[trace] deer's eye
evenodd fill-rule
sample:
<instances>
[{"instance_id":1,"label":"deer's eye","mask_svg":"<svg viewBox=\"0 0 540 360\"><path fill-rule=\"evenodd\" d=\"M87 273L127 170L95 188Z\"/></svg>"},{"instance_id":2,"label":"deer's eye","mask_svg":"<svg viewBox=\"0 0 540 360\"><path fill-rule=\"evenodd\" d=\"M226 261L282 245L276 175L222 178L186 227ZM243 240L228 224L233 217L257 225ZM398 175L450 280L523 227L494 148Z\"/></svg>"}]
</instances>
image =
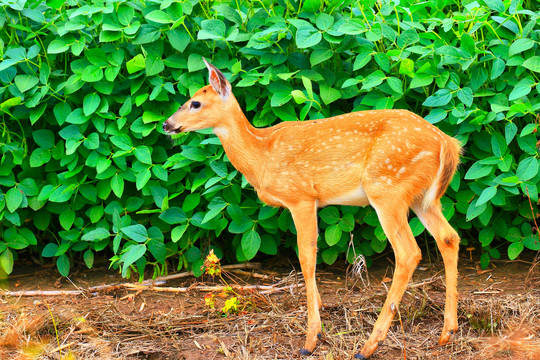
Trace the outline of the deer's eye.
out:
<instances>
[{"instance_id":1,"label":"deer's eye","mask_svg":"<svg viewBox=\"0 0 540 360\"><path fill-rule=\"evenodd\" d=\"M192 109L196 109L200 108L201 104L200 102L196 101L192 101L190 105L190 106Z\"/></svg>"}]
</instances>

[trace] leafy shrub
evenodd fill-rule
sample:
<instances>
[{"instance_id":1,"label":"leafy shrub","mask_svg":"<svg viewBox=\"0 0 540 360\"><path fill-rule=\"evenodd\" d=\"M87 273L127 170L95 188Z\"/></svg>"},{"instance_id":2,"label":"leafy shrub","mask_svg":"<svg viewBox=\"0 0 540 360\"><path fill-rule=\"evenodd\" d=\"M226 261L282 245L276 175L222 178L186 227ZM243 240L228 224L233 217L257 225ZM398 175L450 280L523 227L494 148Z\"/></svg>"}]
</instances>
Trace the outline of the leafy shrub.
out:
<instances>
[{"instance_id":1,"label":"leafy shrub","mask_svg":"<svg viewBox=\"0 0 540 360\"><path fill-rule=\"evenodd\" d=\"M349 0L261 1L122 1L99 3L80 1L21 2L4 0L0 14L0 154L0 266L10 274L15 258L25 249L55 260L61 275L68 275L72 259L81 257L90 268L97 252L112 252L111 264L126 276L151 264L156 274L165 272L172 261L178 261L178 268L192 268L198 275L204 254L213 249L216 254L247 261L260 252L274 256L281 249L295 246L294 228L289 212L264 206L226 158L217 138L208 131L179 135L174 147L161 131L161 123L207 80L202 55L225 72L233 85L235 94L255 126L266 126L277 122L320 118L363 109L405 108L412 110L463 142L466 150L462 165L443 201L445 215L460 232L464 243L482 245L482 267L500 256L501 246L512 260L525 248L540 250L533 218L537 215L539 173L537 139L540 80L539 15L532 1L483 0L453 3L449 1L354 2ZM363 254L368 258L384 250L388 243L372 208L330 207L320 210L319 261L332 264L340 254ZM416 237L425 231L414 215L410 222ZM351 232L354 236L354 251L347 251Z\"/></svg>"}]
</instances>

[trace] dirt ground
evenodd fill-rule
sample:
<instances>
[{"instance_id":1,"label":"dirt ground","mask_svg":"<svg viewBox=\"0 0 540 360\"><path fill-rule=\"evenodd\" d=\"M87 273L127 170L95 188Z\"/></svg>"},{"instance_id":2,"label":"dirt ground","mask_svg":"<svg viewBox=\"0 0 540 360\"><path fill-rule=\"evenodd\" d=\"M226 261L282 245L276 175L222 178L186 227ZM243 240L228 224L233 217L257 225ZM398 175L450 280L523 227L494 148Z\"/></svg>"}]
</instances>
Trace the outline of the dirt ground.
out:
<instances>
[{"instance_id":1,"label":"dirt ground","mask_svg":"<svg viewBox=\"0 0 540 360\"><path fill-rule=\"evenodd\" d=\"M105 290L69 295L10 296L0 290L0 359L186 359L190 360L233 359L299 359L298 351L303 344L306 327L306 299L298 264L282 258L272 260L255 267L226 271L221 278L206 277L197 279L191 276L170 280L154 287L110 287ZM540 286L539 265L531 270L533 261L495 262L486 270L481 270L476 260L462 253L459 284L460 299L459 308L460 329L448 345L440 347L437 343L443 323L444 293L444 271L437 259L424 260L414 274L386 340L382 343L371 359L540 359ZM319 266L317 275L319 288L324 306L321 313L324 334L313 355L303 359L352 359L367 339L382 305L391 282L393 268L392 259L376 260L376 265L360 276L352 277L345 265ZM81 266L68 280L59 276L54 267L19 266L19 272L0 284L0 288L11 291L41 290L60 291L124 282L119 275L108 270L105 264L88 271ZM224 315L220 310L231 297L236 297L237 310ZM211 286L220 286L225 283L234 287L234 292L209 291ZM234 285L276 285L271 288L241 289ZM214 310L207 306L205 300L215 300ZM267 294L273 288L276 292Z\"/></svg>"}]
</instances>

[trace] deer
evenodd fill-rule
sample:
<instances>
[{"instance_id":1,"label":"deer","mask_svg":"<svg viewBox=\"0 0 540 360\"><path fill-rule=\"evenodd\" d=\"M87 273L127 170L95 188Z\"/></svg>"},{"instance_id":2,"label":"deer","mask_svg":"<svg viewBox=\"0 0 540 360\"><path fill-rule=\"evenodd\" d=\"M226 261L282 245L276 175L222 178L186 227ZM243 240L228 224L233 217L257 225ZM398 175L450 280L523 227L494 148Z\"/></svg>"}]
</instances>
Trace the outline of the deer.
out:
<instances>
[{"instance_id":1,"label":"deer","mask_svg":"<svg viewBox=\"0 0 540 360\"><path fill-rule=\"evenodd\" d=\"M392 283L381 312L368 339L356 359L368 359L386 336L408 283L421 259L421 253L408 222L409 209L413 210L425 227L435 239L445 267L446 292L443 329L438 344L445 345L458 329L457 308L457 266L460 237L443 215L440 201L453 177L459 164L462 149L458 140L446 134L420 116L410 111L397 109L360 111L317 120L287 121L267 128L256 128L250 124L232 92L232 86L220 70L203 59L209 72L209 84L200 89L163 123L163 131L169 135L211 128L220 141L230 162L254 188L261 201L271 206L287 208L290 212L297 232L298 257L305 282L307 301L307 332L304 346L300 350L300 355L311 355L321 335L320 311L322 304L315 278L318 230L317 210L327 205L372 206L391 245L395 256L395 269Z\"/></svg>"}]
</instances>

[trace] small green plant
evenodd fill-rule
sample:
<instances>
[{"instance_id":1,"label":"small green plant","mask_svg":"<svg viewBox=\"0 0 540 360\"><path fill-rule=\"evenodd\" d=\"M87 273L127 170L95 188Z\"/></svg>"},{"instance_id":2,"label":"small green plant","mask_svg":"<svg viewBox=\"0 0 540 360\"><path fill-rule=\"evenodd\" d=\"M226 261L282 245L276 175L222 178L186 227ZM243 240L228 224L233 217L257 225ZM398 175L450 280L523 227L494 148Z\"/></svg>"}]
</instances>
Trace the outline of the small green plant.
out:
<instances>
[{"instance_id":1,"label":"small green plant","mask_svg":"<svg viewBox=\"0 0 540 360\"><path fill-rule=\"evenodd\" d=\"M206 256L203 267L203 273L214 277L218 277L222 285L220 290L209 292L204 298L206 306L211 309L216 309L216 299L222 299L224 303L222 307L220 307L219 312L224 316L231 314L245 313L247 311L251 311L256 308L256 302L255 295L240 289L239 291L234 290L222 276L222 269L220 265L220 261L211 249L209 254Z\"/></svg>"}]
</instances>

